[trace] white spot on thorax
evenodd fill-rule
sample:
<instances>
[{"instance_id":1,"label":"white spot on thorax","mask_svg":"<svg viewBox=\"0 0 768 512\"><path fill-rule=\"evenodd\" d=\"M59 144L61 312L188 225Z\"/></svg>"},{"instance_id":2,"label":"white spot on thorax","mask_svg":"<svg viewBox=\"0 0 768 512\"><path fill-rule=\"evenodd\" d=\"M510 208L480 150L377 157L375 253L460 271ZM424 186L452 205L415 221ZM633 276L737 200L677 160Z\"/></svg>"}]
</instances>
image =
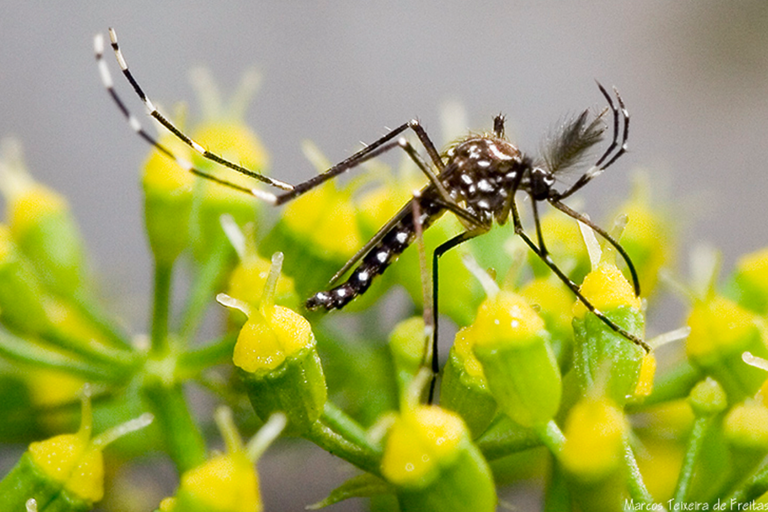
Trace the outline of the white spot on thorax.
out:
<instances>
[{"instance_id":1,"label":"white spot on thorax","mask_svg":"<svg viewBox=\"0 0 768 512\"><path fill-rule=\"evenodd\" d=\"M494 144L490 143L488 147L491 153L497 158L501 160L512 160L514 157L503 152Z\"/></svg>"},{"instance_id":2,"label":"white spot on thorax","mask_svg":"<svg viewBox=\"0 0 768 512\"><path fill-rule=\"evenodd\" d=\"M477 184L478 188L483 192L492 192L494 189L493 185L486 179L481 179Z\"/></svg>"}]
</instances>

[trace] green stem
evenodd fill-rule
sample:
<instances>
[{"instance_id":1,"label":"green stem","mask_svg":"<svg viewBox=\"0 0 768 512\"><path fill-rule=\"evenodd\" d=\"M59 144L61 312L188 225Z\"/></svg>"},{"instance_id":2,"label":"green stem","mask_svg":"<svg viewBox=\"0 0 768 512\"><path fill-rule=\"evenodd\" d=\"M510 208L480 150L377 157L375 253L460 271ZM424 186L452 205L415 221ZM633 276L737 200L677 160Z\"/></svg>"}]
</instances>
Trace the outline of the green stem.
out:
<instances>
[{"instance_id":1,"label":"green stem","mask_svg":"<svg viewBox=\"0 0 768 512\"><path fill-rule=\"evenodd\" d=\"M237 339L237 333L229 333L201 347L186 351L179 356L177 373L179 380L184 381L197 375L202 371L216 365L223 364L231 361L235 344Z\"/></svg>"},{"instance_id":2,"label":"green stem","mask_svg":"<svg viewBox=\"0 0 768 512\"><path fill-rule=\"evenodd\" d=\"M328 452L345 460L361 469L380 477L380 471L381 451L371 446L368 442L362 443L356 442L361 438L362 429L347 417L339 415L339 411L333 407L326 406L323 414L308 430L303 433L303 436Z\"/></svg>"},{"instance_id":3,"label":"green stem","mask_svg":"<svg viewBox=\"0 0 768 512\"><path fill-rule=\"evenodd\" d=\"M129 337L116 326L114 321L98 304L96 299L82 293L75 296L72 303L79 313L83 315L92 325L96 329L101 333L106 341L115 348L131 350L134 348L131 343Z\"/></svg>"},{"instance_id":4,"label":"green stem","mask_svg":"<svg viewBox=\"0 0 768 512\"><path fill-rule=\"evenodd\" d=\"M712 416L699 416L695 421L688 442L675 490L673 494L673 499L675 503L680 504L684 503L688 497L688 493L692 479L695 466L707 432L712 422Z\"/></svg>"},{"instance_id":5,"label":"green stem","mask_svg":"<svg viewBox=\"0 0 768 512\"><path fill-rule=\"evenodd\" d=\"M565 441L565 436L554 421L555 420L550 420L549 422L543 425L534 427L533 429L542 444L546 446L554 456L559 456L562 452Z\"/></svg>"},{"instance_id":6,"label":"green stem","mask_svg":"<svg viewBox=\"0 0 768 512\"><path fill-rule=\"evenodd\" d=\"M533 430L525 428L514 422L505 415L499 415L491 425L475 442L487 460L495 460L511 454L520 452L534 447L541 446L542 441Z\"/></svg>"},{"instance_id":7,"label":"green stem","mask_svg":"<svg viewBox=\"0 0 768 512\"><path fill-rule=\"evenodd\" d=\"M321 419L325 423L333 430L352 442L357 444L369 451L373 453L377 453L379 458L381 457L381 448L371 444L366 431L362 426L331 402L327 401L325 404Z\"/></svg>"},{"instance_id":8,"label":"green stem","mask_svg":"<svg viewBox=\"0 0 768 512\"><path fill-rule=\"evenodd\" d=\"M558 512L572 510L570 495L566 479L561 467L555 460L551 465L551 472L549 484L546 490L544 498L543 512Z\"/></svg>"},{"instance_id":9,"label":"green stem","mask_svg":"<svg viewBox=\"0 0 768 512\"><path fill-rule=\"evenodd\" d=\"M627 469L627 485L629 494L634 503L641 503L649 507L654 505L654 510L664 510L664 508L655 505L653 498L645 486L642 475L640 471L633 451L627 439L624 440L624 458Z\"/></svg>"},{"instance_id":10,"label":"green stem","mask_svg":"<svg viewBox=\"0 0 768 512\"><path fill-rule=\"evenodd\" d=\"M745 510L746 505L750 503L768 491L768 464L764 464L748 478L735 490L722 502L729 504L732 510Z\"/></svg>"},{"instance_id":11,"label":"green stem","mask_svg":"<svg viewBox=\"0 0 768 512\"><path fill-rule=\"evenodd\" d=\"M180 337L184 340L192 339L202 320L206 309L214 297L215 291L221 280L224 271L232 253L232 248L222 239L218 246L212 250L207 260L200 266L200 270L195 278L183 316L180 331Z\"/></svg>"},{"instance_id":12,"label":"green stem","mask_svg":"<svg viewBox=\"0 0 768 512\"><path fill-rule=\"evenodd\" d=\"M173 263L167 263L162 261L156 260L154 270L154 295L152 317L151 340L151 353L159 355L167 354L169 348L168 339L168 330Z\"/></svg>"},{"instance_id":13,"label":"green stem","mask_svg":"<svg viewBox=\"0 0 768 512\"><path fill-rule=\"evenodd\" d=\"M59 328L55 326L40 335L49 343L81 357L86 360L91 361L97 364L104 364L111 367L116 367L125 370L132 366L136 362L137 356L133 351L119 350L103 344L91 338L85 338L75 337Z\"/></svg>"},{"instance_id":14,"label":"green stem","mask_svg":"<svg viewBox=\"0 0 768 512\"><path fill-rule=\"evenodd\" d=\"M4 331L0 330L0 354L10 360L28 364L33 367L50 369L81 377L85 380L89 380L97 382L108 382L119 383L124 381L128 375L122 371L117 371L114 366L103 367L59 352L47 349L29 341L19 338Z\"/></svg>"},{"instance_id":15,"label":"green stem","mask_svg":"<svg viewBox=\"0 0 768 512\"><path fill-rule=\"evenodd\" d=\"M180 473L202 464L206 458L206 448L203 436L189 409L183 394L182 386L178 384L167 386L157 379L152 379L146 383L143 390L145 396L155 417L155 421L164 438L166 449Z\"/></svg>"}]
</instances>

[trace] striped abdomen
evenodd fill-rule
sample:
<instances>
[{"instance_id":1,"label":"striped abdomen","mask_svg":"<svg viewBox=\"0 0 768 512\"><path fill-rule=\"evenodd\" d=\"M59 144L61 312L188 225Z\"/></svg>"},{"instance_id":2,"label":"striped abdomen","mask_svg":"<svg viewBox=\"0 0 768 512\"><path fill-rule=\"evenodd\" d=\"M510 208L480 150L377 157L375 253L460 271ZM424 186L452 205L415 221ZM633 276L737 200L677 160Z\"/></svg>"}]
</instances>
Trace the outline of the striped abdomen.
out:
<instances>
[{"instance_id":1,"label":"striped abdomen","mask_svg":"<svg viewBox=\"0 0 768 512\"><path fill-rule=\"evenodd\" d=\"M412 209L408 205L399 212L400 219L364 257L345 282L327 291L318 292L307 300L305 305L307 309L313 310L321 308L328 310L341 309L353 299L366 291L370 286L373 279L384 272L387 267L398 258L409 245L415 240L416 232L414 225L414 217ZM443 214L444 209L423 195L419 202L421 211L420 222L422 230L426 229Z\"/></svg>"}]
</instances>

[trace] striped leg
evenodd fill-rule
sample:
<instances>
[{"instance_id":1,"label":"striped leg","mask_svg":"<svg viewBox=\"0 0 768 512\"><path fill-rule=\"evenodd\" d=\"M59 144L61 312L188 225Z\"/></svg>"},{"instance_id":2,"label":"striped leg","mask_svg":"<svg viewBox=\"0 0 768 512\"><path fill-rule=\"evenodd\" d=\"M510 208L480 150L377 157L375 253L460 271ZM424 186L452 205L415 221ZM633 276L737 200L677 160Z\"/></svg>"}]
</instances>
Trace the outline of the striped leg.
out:
<instances>
[{"instance_id":1,"label":"striped leg","mask_svg":"<svg viewBox=\"0 0 768 512\"><path fill-rule=\"evenodd\" d=\"M649 354L652 348L643 340L619 326L600 311L581 293L579 286L572 281L556 264L552 259L545 246L538 213L536 201L532 201L532 207L534 215L534 219L539 246L537 246L523 229L516 206L513 201L512 207L512 211L515 233L522 238L529 247L557 276L565 285L569 287L574 294L584 305L587 309L597 317L612 330L641 347Z\"/></svg>"},{"instance_id":2,"label":"striped leg","mask_svg":"<svg viewBox=\"0 0 768 512\"><path fill-rule=\"evenodd\" d=\"M222 179L204 171L195 168L191 162L176 155L145 130L137 118L133 116L114 88L114 83L108 67L103 58L104 50L104 38L99 34L94 38L94 50L103 85L126 119L131 128L143 139L169 158L173 160L181 167L191 173L222 185L254 196L268 202L274 202L275 196L257 189L245 187ZM146 102L152 105L147 98Z\"/></svg>"},{"instance_id":3,"label":"striped leg","mask_svg":"<svg viewBox=\"0 0 768 512\"><path fill-rule=\"evenodd\" d=\"M286 192L276 194L233 184L193 167L191 163L175 155L141 127L140 123L130 112L114 88L114 83L106 63L103 58L104 48L104 38L98 34L94 41L95 53L104 86L135 132L160 151L176 161L185 169L197 175L224 185L250 194L273 205L279 205L289 202L336 176L358 166L362 163L395 147L400 147L405 150L431 182L442 188L436 176L444 169L444 164L437 150L424 129L415 119L397 127L371 144L324 172L295 186L250 170L228 160L208 150L185 134L168 119L160 113L133 76L119 46L115 30L110 27L109 31L111 45L120 68L125 77L144 104L148 114L183 142L203 157L249 177L256 179ZM409 128L415 133L426 150L437 172L425 164L405 139L396 137ZM442 191L446 202L452 202L446 192Z\"/></svg>"}]
</instances>

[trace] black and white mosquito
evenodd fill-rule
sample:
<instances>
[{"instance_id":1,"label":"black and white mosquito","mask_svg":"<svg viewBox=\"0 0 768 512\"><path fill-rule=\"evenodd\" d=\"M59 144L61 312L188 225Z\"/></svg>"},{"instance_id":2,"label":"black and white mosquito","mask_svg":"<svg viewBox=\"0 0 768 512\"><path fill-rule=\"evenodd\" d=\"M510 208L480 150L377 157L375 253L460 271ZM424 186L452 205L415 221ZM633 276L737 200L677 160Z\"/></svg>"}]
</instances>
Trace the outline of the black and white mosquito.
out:
<instances>
[{"instance_id":1,"label":"black and white mosquito","mask_svg":"<svg viewBox=\"0 0 768 512\"><path fill-rule=\"evenodd\" d=\"M135 132L145 140L191 173L254 196L272 205L285 204L331 179L395 148L403 149L430 182L416 195L418 218L410 201L368 241L331 279L328 290L318 292L306 301L307 309L340 309L367 290L375 277L381 274L415 240L417 231L429 227L446 212L455 214L466 230L437 247L432 254L433 314L436 321L438 293L438 261L445 252L490 230L495 222L505 224L511 216L515 232L590 311L615 332L648 351L650 347L646 342L618 325L593 306L581 293L579 287L553 261L546 247L540 223L538 204L543 201L588 226L615 248L625 261L631 275L636 296L640 294L638 277L629 255L613 237L582 214L562 203L614 163L626 152L629 126L629 114L616 88L613 97L601 84L597 85L609 106L593 117L587 110L565 123L550 141L540 160L535 160L523 153L505 137L503 115L495 116L492 133L470 134L452 145L441 155L418 120L412 120L399 126L338 164L306 181L294 185L254 172L213 153L190 138L159 112L132 75L118 45L115 30L109 29L111 46L123 74L143 102L150 116L203 157L280 190L276 193L235 184L197 169L189 162L178 157L145 130L117 94L107 65L103 58L104 41L101 35L95 37L95 53L104 86ZM580 164L590 149L602 140L606 129L602 119L609 111L612 117L612 136L610 144L594 164L569 187L561 192L554 189L557 175ZM530 196L536 235L534 241L523 228L515 198L518 191ZM429 157L426 161L403 135L409 129L415 134ZM438 367L435 335L432 350L432 371L437 375ZM351 270L346 281L336 284Z\"/></svg>"}]
</instances>

